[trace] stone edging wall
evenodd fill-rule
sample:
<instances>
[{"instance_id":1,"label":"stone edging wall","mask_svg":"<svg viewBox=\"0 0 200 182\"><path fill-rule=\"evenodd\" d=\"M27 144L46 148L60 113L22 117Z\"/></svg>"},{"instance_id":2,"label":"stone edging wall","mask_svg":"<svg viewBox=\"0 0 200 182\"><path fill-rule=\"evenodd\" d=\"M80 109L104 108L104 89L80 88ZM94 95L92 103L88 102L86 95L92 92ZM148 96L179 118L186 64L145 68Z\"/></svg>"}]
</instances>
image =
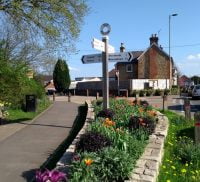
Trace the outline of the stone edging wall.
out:
<instances>
[{"instance_id":1,"label":"stone edging wall","mask_svg":"<svg viewBox=\"0 0 200 182\"><path fill-rule=\"evenodd\" d=\"M61 170L68 171L68 168L71 162L71 160L75 151L75 148L76 144L79 140L81 136L81 135L85 133L88 126L92 119L93 121L94 119L94 110L92 106L91 101L87 100L86 99L86 104L88 108L86 119L85 123L81 130L79 132L75 139L74 139L72 143L68 148L61 158L57 163L56 165L56 169Z\"/></svg>"},{"instance_id":2,"label":"stone edging wall","mask_svg":"<svg viewBox=\"0 0 200 182\"><path fill-rule=\"evenodd\" d=\"M162 161L162 157L164 152L164 142L167 135L168 129L168 118L159 112L157 112L158 123L157 123L155 131L152 135L149 136L149 142L145 149L144 153L142 155L138 160L136 164L136 166L131 175L129 180L126 180L126 182L156 182L157 177L159 172L159 168ZM82 134L84 134L91 120L94 120L94 110L90 101L86 101L87 107L88 105L88 110L86 118L86 121L82 129L81 129L76 137L72 143L66 151L60 160L58 161L56 169L67 171L69 166L71 162L72 157L75 151L75 146L76 144L79 140Z\"/></svg>"},{"instance_id":3,"label":"stone edging wall","mask_svg":"<svg viewBox=\"0 0 200 182\"><path fill-rule=\"evenodd\" d=\"M145 149L144 153L142 155L138 161L136 162L136 166L133 171L130 177L130 180L126 180L126 182L156 182L159 171L160 164L161 164L164 151L164 142L167 135L169 121L168 123L168 118L159 112L157 112L158 122L156 126L155 132L151 135L149 137L149 142Z\"/></svg>"}]
</instances>

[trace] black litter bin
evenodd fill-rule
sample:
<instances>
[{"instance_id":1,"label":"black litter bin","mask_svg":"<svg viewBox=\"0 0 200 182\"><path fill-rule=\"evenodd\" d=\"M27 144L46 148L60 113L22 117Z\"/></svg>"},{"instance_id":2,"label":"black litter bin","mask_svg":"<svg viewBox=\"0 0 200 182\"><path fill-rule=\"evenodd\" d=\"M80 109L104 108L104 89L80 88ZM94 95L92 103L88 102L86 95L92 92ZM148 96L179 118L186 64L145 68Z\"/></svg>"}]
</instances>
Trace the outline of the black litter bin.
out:
<instances>
[{"instance_id":1,"label":"black litter bin","mask_svg":"<svg viewBox=\"0 0 200 182\"><path fill-rule=\"evenodd\" d=\"M36 112L36 96L34 95L26 95L26 112Z\"/></svg>"}]
</instances>

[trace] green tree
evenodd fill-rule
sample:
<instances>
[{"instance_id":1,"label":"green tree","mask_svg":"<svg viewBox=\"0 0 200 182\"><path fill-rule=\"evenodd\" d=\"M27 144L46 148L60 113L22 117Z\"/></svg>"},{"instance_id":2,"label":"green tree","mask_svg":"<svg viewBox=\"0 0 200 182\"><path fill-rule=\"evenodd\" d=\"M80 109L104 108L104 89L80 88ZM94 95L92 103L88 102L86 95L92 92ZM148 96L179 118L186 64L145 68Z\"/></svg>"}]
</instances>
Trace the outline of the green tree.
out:
<instances>
[{"instance_id":1,"label":"green tree","mask_svg":"<svg viewBox=\"0 0 200 182\"><path fill-rule=\"evenodd\" d=\"M8 24L14 26L13 30L20 32L26 42L27 38L32 41L39 42L45 46L52 45L51 48L55 50L55 48L59 49L65 46L69 48L77 38L79 34L81 25L83 22L83 18L86 14L88 12L88 8L84 0L0 0L0 9L1 17L0 21L1 27L4 27Z\"/></svg>"},{"instance_id":2,"label":"green tree","mask_svg":"<svg viewBox=\"0 0 200 182\"><path fill-rule=\"evenodd\" d=\"M71 81L69 73L69 71L67 63L66 64L65 60L59 59L58 60L56 64L54 69L53 76L54 85L57 91L59 92L63 92L64 90L69 88Z\"/></svg>"}]
</instances>

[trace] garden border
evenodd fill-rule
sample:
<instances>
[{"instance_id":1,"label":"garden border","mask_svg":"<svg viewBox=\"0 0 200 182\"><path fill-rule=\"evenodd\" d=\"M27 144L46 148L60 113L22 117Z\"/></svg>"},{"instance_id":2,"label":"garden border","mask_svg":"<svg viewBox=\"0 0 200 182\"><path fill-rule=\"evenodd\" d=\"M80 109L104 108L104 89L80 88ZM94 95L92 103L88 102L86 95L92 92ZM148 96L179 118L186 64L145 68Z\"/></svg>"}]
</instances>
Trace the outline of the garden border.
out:
<instances>
[{"instance_id":1,"label":"garden border","mask_svg":"<svg viewBox=\"0 0 200 182\"><path fill-rule=\"evenodd\" d=\"M144 152L141 157L137 160L136 165L136 166L130 176L130 179L125 181L126 182L156 182L156 181L159 171L160 164L161 164L164 151L164 142L167 135L169 123L168 118L159 112L157 110L157 114L158 122L156 126L155 131L149 136L149 140ZM67 172L69 168L71 161L72 158L75 151L75 147L76 143L80 140L81 135L85 133L88 126L91 121L94 120L94 109L90 101L86 99L86 103L88 107L88 109L85 123L82 129L80 130L78 134L69 147L58 162L57 161L56 169Z\"/></svg>"}]
</instances>

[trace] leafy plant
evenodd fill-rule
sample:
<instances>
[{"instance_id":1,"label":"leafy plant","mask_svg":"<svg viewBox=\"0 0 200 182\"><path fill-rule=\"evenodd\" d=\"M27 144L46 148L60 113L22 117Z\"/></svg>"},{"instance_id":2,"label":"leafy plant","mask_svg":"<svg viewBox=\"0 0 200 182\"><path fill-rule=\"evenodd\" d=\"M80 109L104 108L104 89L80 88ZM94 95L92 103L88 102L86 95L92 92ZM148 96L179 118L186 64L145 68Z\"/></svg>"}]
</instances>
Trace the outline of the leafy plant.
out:
<instances>
[{"instance_id":1,"label":"leafy plant","mask_svg":"<svg viewBox=\"0 0 200 182\"><path fill-rule=\"evenodd\" d=\"M108 138L101 134L96 132L90 131L92 132L89 132L81 136L80 140L77 144L76 146L76 150L78 151L85 152L83 151L90 152L96 152L102 150L102 148L107 147L112 145L112 142Z\"/></svg>"},{"instance_id":2,"label":"leafy plant","mask_svg":"<svg viewBox=\"0 0 200 182\"><path fill-rule=\"evenodd\" d=\"M144 118L136 116L131 116L129 122L128 126L130 130L134 130L141 129L141 128L146 130L149 134L153 133L154 129L155 131L155 126L156 126L155 122L149 118Z\"/></svg>"},{"instance_id":3,"label":"leafy plant","mask_svg":"<svg viewBox=\"0 0 200 182\"><path fill-rule=\"evenodd\" d=\"M97 117L101 117L106 118L113 119L114 113L114 111L110 109L103 109L105 110L101 110L97 115Z\"/></svg>"},{"instance_id":4,"label":"leafy plant","mask_svg":"<svg viewBox=\"0 0 200 182\"><path fill-rule=\"evenodd\" d=\"M200 156L200 145L196 145L193 141L193 140L185 136L184 137L180 137L179 140L176 145L178 146L174 149L174 154L179 157L180 157L181 161L185 164L186 163L190 163L190 162L197 167L200 167L200 160L199 162Z\"/></svg>"},{"instance_id":5,"label":"leafy plant","mask_svg":"<svg viewBox=\"0 0 200 182\"><path fill-rule=\"evenodd\" d=\"M160 89L156 89L154 93L155 96L161 96L162 91Z\"/></svg>"},{"instance_id":6,"label":"leafy plant","mask_svg":"<svg viewBox=\"0 0 200 182\"><path fill-rule=\"evenodd\" d=\"M99 158L99 161L96 162L99 164L97 168L95 170L95 174L98 175L98 176L100 180L98 181L103 181L107 182L114 181L121 181L126 179L129 175L131 172L133 168L133 160L134 159L130 158L129 154L124 151L121 151L115 148L108 148L101 152Z\"/></svg>"}]
</instances>

